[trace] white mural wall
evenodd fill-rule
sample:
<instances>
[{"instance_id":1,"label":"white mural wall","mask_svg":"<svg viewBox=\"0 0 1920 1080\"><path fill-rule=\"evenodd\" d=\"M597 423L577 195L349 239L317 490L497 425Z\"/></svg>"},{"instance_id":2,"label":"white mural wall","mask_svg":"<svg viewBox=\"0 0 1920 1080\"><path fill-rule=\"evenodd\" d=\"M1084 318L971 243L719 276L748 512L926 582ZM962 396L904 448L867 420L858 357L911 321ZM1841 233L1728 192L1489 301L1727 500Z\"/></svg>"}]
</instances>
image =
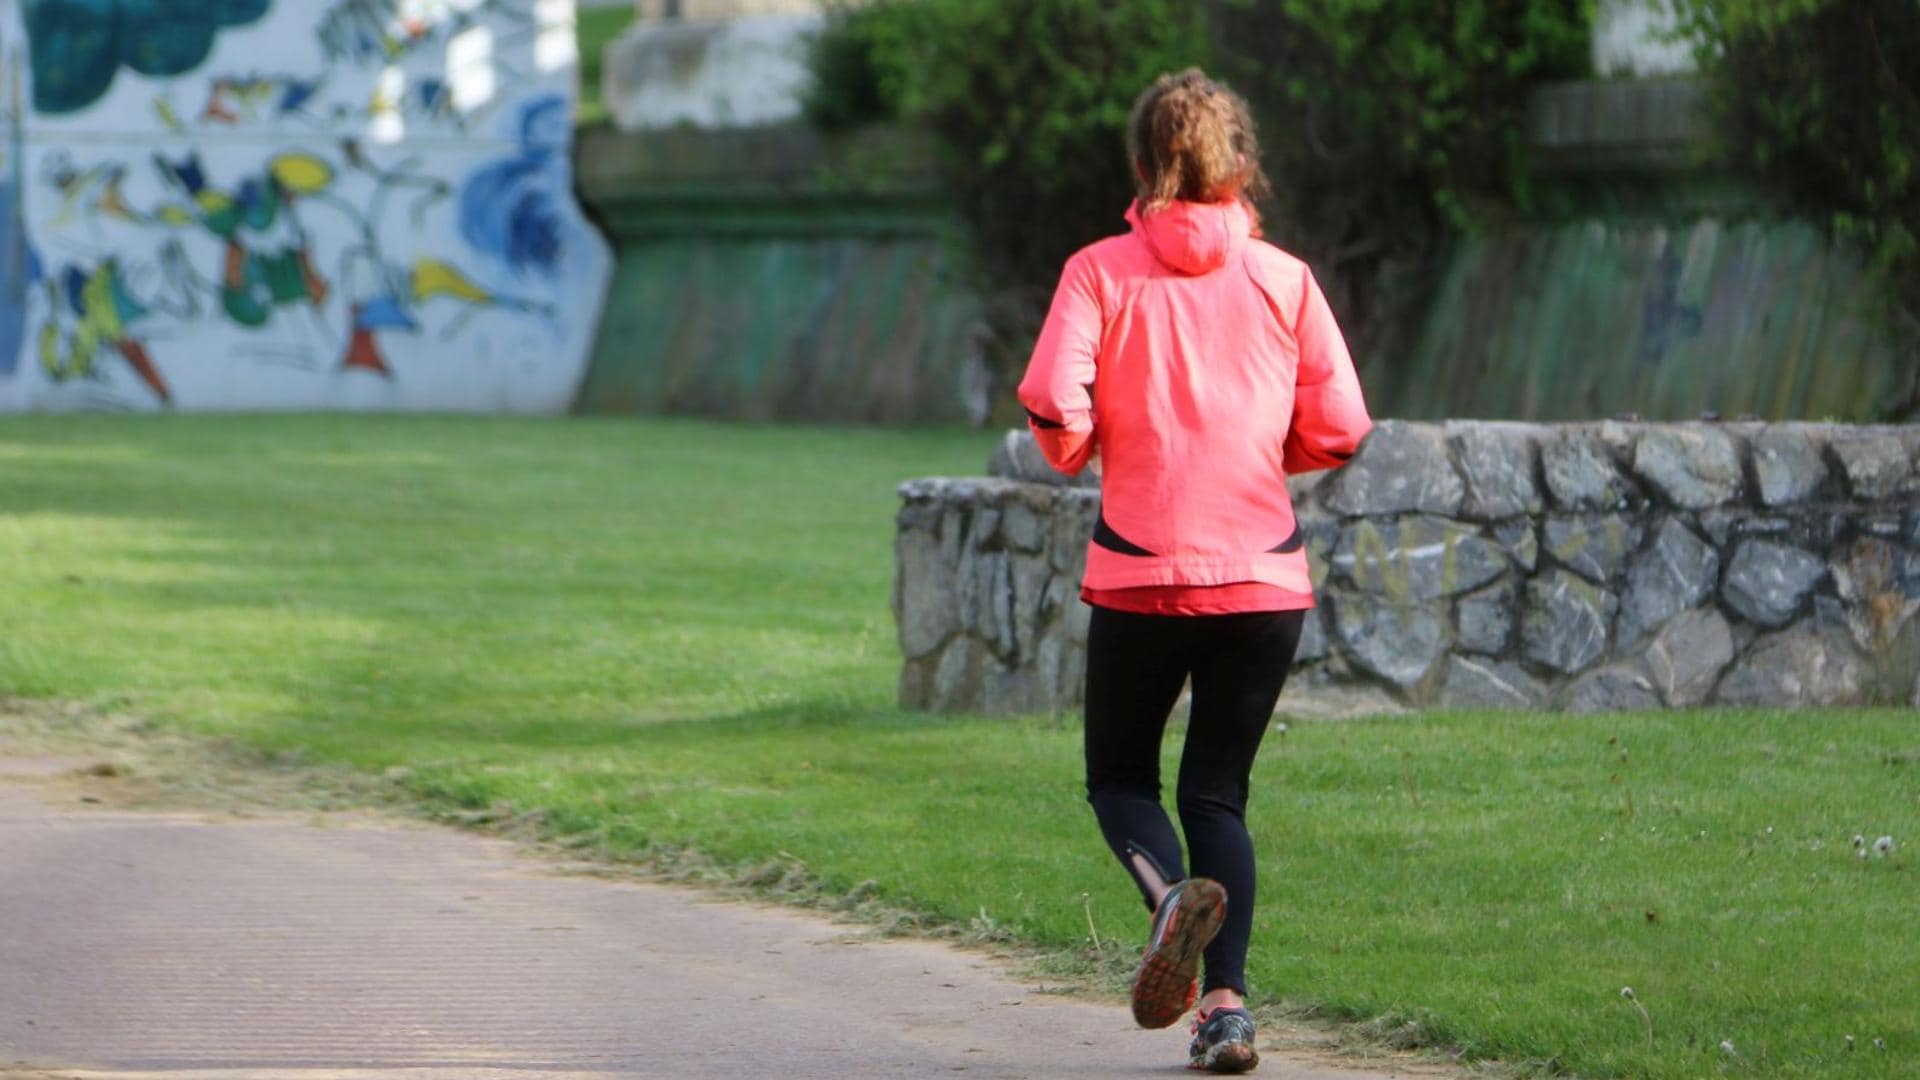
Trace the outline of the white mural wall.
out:
<instances>
[{"instance_id":1,"label":"white mural wall","mask_svg":"<svg viewBox=\"0 0 1920 1080\"><path fill-rule=\"evenodd\" d=\"M0 0L0 410L357 409L558 412L568 407L583 375L613 261L572 195L570 156L576 77L572 0Z\"/></svg>"}]
</instances>

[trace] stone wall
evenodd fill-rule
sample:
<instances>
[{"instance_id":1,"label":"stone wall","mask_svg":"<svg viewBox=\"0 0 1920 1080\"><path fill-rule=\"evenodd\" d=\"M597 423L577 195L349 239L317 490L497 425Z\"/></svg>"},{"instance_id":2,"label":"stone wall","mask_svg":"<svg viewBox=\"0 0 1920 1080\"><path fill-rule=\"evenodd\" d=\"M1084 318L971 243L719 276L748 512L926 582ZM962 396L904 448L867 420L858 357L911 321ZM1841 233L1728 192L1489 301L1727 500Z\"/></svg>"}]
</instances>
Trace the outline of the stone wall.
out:
<instances>
[{"instance_id":1,"label":"stone wall","mask_svg":"<svg viewBox=\"0 0 1920 1080\"><path fill-rule=\"evenodd\" d=\"M1325 690L1368 695L1381 705L1596 710L1722 705L1920 704L1920 427L1734 423L1650 424L1411 423L1383 421L1346 468L1294 482L1320 605L1309 617L1291 695ZM893 606L905 661L899 695L907 708L986 712L1071 708L1080 700L1088 610L1076 593L1099 496L1087 477L1073 483L1048 469L1025 432L1009 432L982 478L914 480L901 487Z\"/></svg>"}]
</instances>

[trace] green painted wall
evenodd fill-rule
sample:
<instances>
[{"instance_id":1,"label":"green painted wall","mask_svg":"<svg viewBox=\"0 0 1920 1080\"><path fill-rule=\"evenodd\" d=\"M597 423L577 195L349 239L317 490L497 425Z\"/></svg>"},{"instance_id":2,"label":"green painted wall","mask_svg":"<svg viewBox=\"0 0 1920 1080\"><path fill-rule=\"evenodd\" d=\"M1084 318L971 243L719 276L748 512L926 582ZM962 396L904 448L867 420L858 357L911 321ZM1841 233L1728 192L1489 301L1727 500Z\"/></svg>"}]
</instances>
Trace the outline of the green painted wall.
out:
<instances>
[{"instance_id":1,"label":"green painted wall","mask_svg":"<svg viewBox=\"0 0 1920 1080\"><path fill-rule=\"evenodd\" d=\"M1463 239L1446 262L1440 287L1409 356L1370 373L1369 396L1383 415L1429 418L1456 416L1578 420L1635 411L1649 419L1688 419L1706 412L1780 419L1880 420L1910 398L1916 370L1902 358L1857 260L1804 221L1706 216L1666 223L1612 215L1484 228Z\"/></svg>"},{"instance_id":2,"label":"green painted wall","mask_svg":"<svg viewBox=\"0 0 1920 1080\"><path fill-rule=\"evenodd\" d=\"M1537 92L1526 132L1542 170L1539 209L1529 216L1480 222L1433 266L1434 297L1412 325L1389 337L1408 343L1399 353L1359 358L1371 405L1378 416L1579 419L1637 413L1648 419L1690 419L1704 412L1781 419L1880 420L1912 415L1920 349L1893 333L1855 256L1808 223L1779 216L1738 180L1699 169L1705 132L1698 87L1684 79L1561 84ZM986 398L989 381L974 356L978 303L956 285L952 221L940 202L928 144L900 130L827 138L798 127L737 132L581 133L576 170L583 198L615 240L618 268L578 408L588 411L845 422L947 422L982 418L1013 403Z\"/></svg>"},{"instance_id":3,"label":"green painted wall","mask_svg":"<svg viewBox=\"0 0 1920 1080\"><path fill-rule=\"evenodd\" d=\"M1635 412L1649 419L1692 419L1704 412L1775 419L1897 420L1914 411L1920 350L1896 334L1879 306L1885 299L1851 249L1831 243L1814 224L1784 216L1741 180L1703 168L1712 136L1700 84L1682 78L1575 82L1543 86L1532 98L1525 132L1540 174L1536 211L1525 217L1480 222L1441 260L1434 297L1410 333L1406 355L1373 358L1364 372L1371 402L1381 414L1421 418L1584 419Z\"/></svg>"},{"instance_id":4,"label":"green painted wall","mask_svg":"<svg viewBox=\"0 0 1920 1080\"><path fill-rule=\"evenodd\" d=\"M969 419L968 388L979 384L972 358L973 298L953 283L950 235L927 166L928 148L902 133L875 133L832 141L797 128L734 133L671 132L640 135L600 131L582 135L579 163L582 193L616 241L617 267L592 364L577 405L580 411L843 422L951 422Z\"/></svg>"}]
</instances>

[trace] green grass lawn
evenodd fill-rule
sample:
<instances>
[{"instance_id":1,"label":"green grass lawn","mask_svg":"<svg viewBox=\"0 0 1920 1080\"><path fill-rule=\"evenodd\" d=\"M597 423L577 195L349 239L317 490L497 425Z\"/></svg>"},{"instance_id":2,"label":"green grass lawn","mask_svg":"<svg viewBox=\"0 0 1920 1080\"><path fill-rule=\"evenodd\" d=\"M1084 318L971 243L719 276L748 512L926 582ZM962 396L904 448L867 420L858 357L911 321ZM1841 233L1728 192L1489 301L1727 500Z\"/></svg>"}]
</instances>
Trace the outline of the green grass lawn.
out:
<instances>
[{"instance_id":1,"label":"green grass lawn","mask_svg":"<svg viewBox=\"0 0 1920 1080\"><path fill-rule=\"evenodd\" d=\"M800 866L821 890L863 893L951 924L990 924L1050 950L1083 949L1090 915L1103 940L1135 940L1145 919L1080 800L1074 720L904 715L892 706L898 658L887 608L895 482L916 475L978 473L992 441L983 433L805 429L671 422L295 417L35 417L0 421L0 694L97 702L266 749L371 770L404 765L410 790L445 813L501 807L538 815L548 832L618 859L694 849L728 866ZM1403 1017L1425 1039L1511 1062L1591 1076L1920 1075L1920 875L1920 724L1910 712L1829 711L1580 717L1453 714L1295 727L1271 738L1254 777L1263 891L1251 970L1259 997L1347 1017ZM1889 858L1855 858L1852 836L1895 836ZM1628 985L1653 1019L1654 1043L1620 990Z\"/></svg>"}]
</instances>

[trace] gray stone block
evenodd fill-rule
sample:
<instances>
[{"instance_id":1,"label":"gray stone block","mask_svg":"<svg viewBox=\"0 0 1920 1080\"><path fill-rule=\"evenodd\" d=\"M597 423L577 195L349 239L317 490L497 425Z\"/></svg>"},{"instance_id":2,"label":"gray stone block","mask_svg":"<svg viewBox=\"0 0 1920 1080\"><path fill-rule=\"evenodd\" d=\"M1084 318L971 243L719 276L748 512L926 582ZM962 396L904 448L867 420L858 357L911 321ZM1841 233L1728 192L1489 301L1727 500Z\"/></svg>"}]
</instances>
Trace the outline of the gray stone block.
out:
<instances>
[{"instance_id":1,"label":"gray stone block","mask_svg":"<svg viewBox=\"0 0 1920 1080\"><path fill-rule=\"evenodd\" d=\"M939 658L938 653L921 658L908 658L903 662L897 684L897 700L900 707L912 711L928 711L934 709L931 690L932 676Z\"/></svg>"},{"instance_id":2,"label":"gray stone block","mask_svg":"<svg viewBox=\"0 0 1920 1080\"><path fill-rule=\"evenodd\" d=\"M1454 655L1447 658L1439 696L1440 705L1455 708L1532 709L1544 706L1548 696L1546 686L1518 664L1495 659Z\"/></svg>"},{"instance_id":3,"label":"gray stone block","mask_svg":"<svg viewBox=\"0 0 1920 1080\"><path fill-rule=\"evenodd\" d=\"M1714 698L1724 704L1747 706L1824 706L1862 704L1868 699L1871 672L1844 633L1834 628L1823 628L1811 617L1788 629L1761 637L1722 679Z\"/></svg>"},{"instance_id":4,"label":"gray stone block","mask_svg":"<svg viewBox=\"0 0 1920 1080\"><path fill-rule=\"evenodd\" d=\"M941 647L959 628L959 612L954 590L954 575L957 553L946 550L936 535L920 528L900 531L895 538L895 574L892 595L892 606L903 656L909 659L922 657Z\"/></svg>"},{"instance_id":5,"label":"gray stone block","mask_svg":"<svg viewBox=\"0 0 1920 1080\"><path fill-rule=\"evenodd\" d=\"M1077 476L1069 476L1054 469L1049 465L1029 429L1010 429L1002 437L989 458L987 469L989 477L1060 487L1098 488L1099 478L1091 469L1084 470Z\"/></svg>"},{"instance_id":6,"label":"gray stone block","mask_svg":"<svg viewBox=\"0 0 1920 1080\"><path fill-rule=\"evenodd\" d=\"M1614 664L1589 672L1574 681L1566 691L1565 707L1567 711L1578 714L1659 709L1662 703L1652 683L1645 674L1628 665Z\"/></svg>"},{"instance_id":7,"label":"gray stone block","mask_svg":"<svg viewBox=\"0 0 1920 1080\"><path fill-rule=\"evenodd\" d=\"M1047 538L1047 526L1036 509L1023 499L1017 497L1010 500L1004 508L1000 525L1000 535L1003 543L1011 549L1026 553L1038 552Z\"/></svg>"},{"instance_id":8,"label":"gray stone block","mask_svg":"<svg viewBox=\"0 0 1920 1080\"><path fill-rule=\"evenodd\" d=\"M1451 515L1458 510L1464 495L1463 485L1451 462L1442 432L1437 426L1389 420L1378 423L1352 460L1331 475L1319 488L1319 504L1342 516L1382 515L1409 512Z\"/></svg>"},{"instance_id":9,"label":"gray stone block","mask_svg":"<svg viewBox=\"0 0 1920 1080\"><path fill-rule=\"evenodd\" d=\"M1653 685L1667 705L1677 707L1695 706L1707 699L1720 675L1734 659L1735 644L1730 624L1716 609L1709 607L1685 611L1666 622L1655 636L1644 657L1645 669Z\"/></svg>"},{"instance_id":10,"label":"gray stone block","mask_svg":"<svg viewBox=\"0 0 1920 1080\"><path fill-rule=\"evenodd\" d=\"M1421 682L1446 648L1446 620L1444 614L1430 605L1401 604L1366 594L1344 594L1332 606L1335 633L1353 664L1404 690Z\"/></svg>"},{"instance_id":11,"label":"gray stone block","mask_svg":"<svg viewBox=\"0 0 1920 1080\"><path fill-rule=\"evenodd\" d=\"M1313 513L1316 506L1317 491L1330 473L1323 470L1308 473L1291 475L1286 478L1286 485L1297 516L1305 516Z\"/></svg>"},{"instance_id":12,"label":"gray stone block","mask_svg":"<svg viewBox=\"0 0 1920 1080\"><path fill-rule=\"evenodd\" d=\"M1303 546L1309 561L1310 581L1316 591L1324 586L1332 571L1331 559L1341 531L1338 519L1327 516L1315 516L1300 519L1300 526L1303 537Z\"/></svg>"},{"instance_id":13,"label":"gray stone block","mask_svg":"<svg viewBox=\"0 0 1920 1080\"><path fill-rule=\"evenodd\" d=\"M1045 560L1036 556L1010 553L1009 562L1013 601L1015 656L1022 660L1033 658L1051 620L1049 601L1050 569Z\"/></svg>"},{"instance_id":14,"label":"gray stone block","mask_svg":"<svg viewBox=\"0 0 1920 1080\"><path fill-rule=\"evenodd\" d=\"M1860 646L1876 653L1889 647L1920 608L1920 554L1874 536L1856 540L1830 564L1840 616Z\"/></svg>"},{"instance_id":15,"label":"gray stone block","mask_svg":"<svg viewBox=\"0 0 1920 1080\"><path fill-rule=\"evenodd\" d=\"M993 502L982 501L972 507L966 543L969 548L975 551L995 550L999 548L999 526L1003 515L999 506Z\"/></svg>"},{"instance_id":16,"label":"gray stone block","mask_svg":"<svg viewBox=\"0 0 1920 1080\"><path fill-rule=\"evenodd\" d=\"M1510 579L1460 598L1455 609L1456 647L1462 651L1487 655L1504 655L1512 648L1516 634L1519 606L1519 591Z\"/></svg>"},{"instance_id":17,"label":"gray stone block","mask_svg":"<svg viewBox=\"0 0 1920 1080\"><path fill-rule=\"evenodd\" d=\"M993 714L1045 712L1054 707L1054 674L1020 666L988 660L981 665L979 676L978 704L973 711Z\"/></svg>"},{"instance_id":18,"label":"gray stone block","mask_svg":"<svg viewBox=\"0 0 1920 1080\"><path fill-rule=\"evenodd\" d=\"M1721 430L1710 426L1692 425L1648 429L1634 445L1633 471L1666 501L1679 508L1696 510L1735 501L1740 493L1743 479L1740 456L1734 440Z\"/></svg>"},{"instance_id":19,"label":"gray stone block","mask_svg":"<svg viewBox=\"0 0 1920 1080\"><path fill-rule=\"evenodd\" d=\"M1423 516L1381 521L1366 519L1349 522L1342 530L1328 562L1333 570L1357 589L1404 603L1425 601L1477 588L1503 573L1509 564L1501 548L1472 529L1444 518Z\"/></svg>"},{"instance_id":20,"label":"gray stone block","mask_svg":"<svg viewBox=\"0 0 1920 1080\"><path fill-rule=\"evenodd\" d=\"M1761 429L1751 441L1752 457L1760 502L1767 506L1780 506L1804 502L1814 497L1827 482L1829 471L1823 455L1824 441L1815 437L1815 429L1807 425L1783 425Z\"/></svg>"},{"instance_id":21,"label":"gray stone block","mask_svg":"<svg viewBox=\"0 0 1920 1080\"><path fill-rule=\"evenodd\" d=\"M1522 621L1522 652L1527 658L1565 674L1574 674L1596 663L1608 650L1609 630L1619 603L1613 593L1565 571L1555 570L1527 582Z\"/></svg>"},{"instance_id":22,"label":"gray stone block","mask_svg":"<svg viewBox=\"0 0 1920 1080\"><path fill-rule=\"evenodd\" d=\"M972 638L961 636L955 638L940 652L925 691L926 708L936 711L956 711L987 712L991 710L982 697L979 673L984 663L990 661L985 648Z\"/></svg>"},{"instance_id":23,"label":"gray stone block","mask_svg":"<svg viewBox=\"0 0 1920 1080\"><path fill-rule=\"evenodd\" d=\"M1791 517L1774 514L1763 514L1735 507L1718 507L1699 513L1696 518L1700 528L1715 546L1723 548L1741 538L1759 536L1790 542L1796 533L1805 534L1811 531Z\"/></svg>"},{"instance_id":24,"label":"gray stone block","mask_svg":"<svg viewBox=\"0 0 1920 1080\"><path fill-rule=\"evenodd\" d=\"M1896 434L1886 431L1837 433L1828 445L1854 498L1869 500L1889 499L1904 490L1912 473L1911 453Z\"/></svg>"},{"instance_id":25,"label":"gray stone block","mask_svg":"<svg viewBox=\"0 0 1920 1080\"><path fill-rule=\"evenodd\" d=\"M1792 620L1810 591L1827 575L1824 561L1802 549L1770 540L1747 539L1740 541L1729 563L1722 591L1723 598L1734 611L1750 621L1766 627L1782 627Z\"/></svg>"},{"instance_id":26,"label":"gray stone block","mask_svg":"<svg viewBox=\"0 0 1920 1080\"><path fill-rule=\"evenodd\" d=\"M1633 643L1668 619L1712 596L1719 579L1719 556L1715 549L1699 538L1678 519L1669 517L1662 523L1651 544L1635 560L1629 570L1620 614L1618 640L1622 647Z\"/></svg>"},{"instance_id":27,"label":"gray stone block","mask_svg":"<svg viewBox=\"0 0 1920 1080\"><path fill-rule=\"evenodd\" d=\"M1317 607L1306 611L1298 648L1295 657L1296 662L1305 663L1317 662L1325 658L1328 652L1328 644L1321 608Z\"/></svg>"},{"instance_id":28,"label":"gray stone block","mask_svg":"<svg viewBox=\"0 0 1920 1080\"><path fill-rule=\"evenodd\" d=\"M1562 432L1559 437L1545 441L1541 447L1543 474L1554 505L1560 509L1574 511L1602 511L1626 508L1634 499L1634 489L1617 467L1601 432L1577 428Z\"/></svg>"},{"instance_id":29,"label":"gray stone block","mask_svg":"<svg viewBox=\"0 0 1920 1080\"><path fill-rule=\"evenodd\" d=\"M1539 550L1537 531L1533 518L1506 521L1492 527L1492 535L1519 568L1529 573L1533 572L1537 566Z\"/></svg>"},{"instance_id":30,"label":"gray stone block","mask_svg":"<svg viewBox=\"0 0 1920 1080\"><path fill-rule=\"evenodd\" d=\"M1066 639L1073 645L1084 648L1087 639L1092 607L1080 598L1077 578L1055 577L1050 587L1054 592L1054 601L1060 605Z\"/></svg>"},{"instance_id":31,"label":"gray stone block","mask_svg":"<svg viewBox=\"0 0 1920 1080\"><path fill-rule=\"evenodd\" d=\"M986 552L964 549L954 576L961 628L991 648L996 656L1005 659L1015 656L1018 644L1010 561L1006 553L998 551Z\"/></svg>"},{"instance_id":32,"label":"gray stone block","mask_svg":"<svg viewBox=\"0 0 1920 1080\"><path fill-rule=\"evenodd\" d=\"M1466 491L1459 512L1465 518L1486 521L1540 512L1545 505L1535 479L1540 429L1531 425L1465 422L1448 424L1446 428Z\"/></svg>"},{"instance_id":33,"label":"gray stone block","mask_svg":"<svg viewBox=\"0 0 1920 1080\"><path fill-rule=\"evenodd\" d=\"M1644 529L1637 523L1615 514L1596 517L1578 517L1558 516L1548 518L1543 529L1545 551L1555 561L1597 584L1608 584L1622 572L1630 553L1639 547Z\"/></svg>"},{"instance_id":34,"label":"gray stone block","mask_svg":"<svg viewBox=\"0 0 1920 1080\"><path fill-rule=\"evenodd\" d=\"M918 497L905 500L895 519L896 528L901 530L914 529L937 531L940 520L945 511L945 506L940 502L924 497Z\"/></svg>"},{"instance_id":35,"label":"gray stone block","mask_svg":"<svg viewBox=\"0 0 1920 1080\"><path fill-rule=\"evenodd\" d=\"M1053 504L1048 545L1049 561L1055 571L1078 579L1084 572L1086 549L1099 513L1100 500L1097 491L1063 491L1056 495Z\"/></svg>"}]
</instances>

